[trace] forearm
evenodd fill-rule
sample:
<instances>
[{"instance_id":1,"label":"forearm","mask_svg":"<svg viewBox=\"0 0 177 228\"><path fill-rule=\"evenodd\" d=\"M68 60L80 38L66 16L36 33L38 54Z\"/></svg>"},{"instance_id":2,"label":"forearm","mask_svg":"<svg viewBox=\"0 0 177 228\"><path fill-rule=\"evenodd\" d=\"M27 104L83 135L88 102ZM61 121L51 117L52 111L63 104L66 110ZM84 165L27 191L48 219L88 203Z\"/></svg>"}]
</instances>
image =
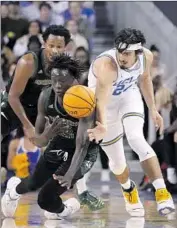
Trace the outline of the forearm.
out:
<instances>
[{"instance_id":1,"label":"forearm","mask_svg":"<svg viewBox=\"0 0 177 228\"><path fill-rule=\"evenodd\" d=\"M152 81L150 77L143 77L140 81L140 88L145 101L150 111L151 110L156 109L154 94Z\"/></svg>"},{"instance_id":2,"label":"forearm","mask_svg":"<svg viewBox=\"0 0 177 228\"><path fill-rule=\"evenodd\" d=\"M24 109L21 103L19 98L17 97L15 97L11 95L9 95L8 98L9 103L15 113L21 122L24 127L28 128L32 126L31 122L29 121L27 117Z\"/></svg>"},{"instance_id":3,"label":"forearm","mask_svg":"<svg viewBox=\"0 0 177 228\"><path fill-rule=\"evenodd\" d=\"M69 168L66 174L64 175L68 175L74 177L74 176L77 171L81 166L84 160L84 159L86 156L88 149L90 143L88 139L86 140L85 140L76 147L75 152L73 157ZM77 144L77 141L76 142Z\"/></svg>"},{"instance_id":4,"label":"forearm","mask_svg":"<svg viewBox=\"0 0 177 228\"><path fill-rule=\"evenodd\" d=\"M112 86L108 85L110 86L105 85L105 87L102 86L102 87L98 84L97 88L96 89L96 94L95 92L96 96L96 120L100 122L101 124L106 125L107 121L106 120L106 108L109 98L109 93L111 88L110 87Z\"/></svg>"},{"instance_id":5,"label":"forearm","mask_svg":"<svg viewBox=\"0 0 177 228\"><path fill-rule=\"evenodd\" d=\"M45 136L41 134L42 135L35 135L34 141L33 142L37 147L41 148L47 146L47 145L50 140L51 139L49 139Z\"/></svg>"}]
</instances>

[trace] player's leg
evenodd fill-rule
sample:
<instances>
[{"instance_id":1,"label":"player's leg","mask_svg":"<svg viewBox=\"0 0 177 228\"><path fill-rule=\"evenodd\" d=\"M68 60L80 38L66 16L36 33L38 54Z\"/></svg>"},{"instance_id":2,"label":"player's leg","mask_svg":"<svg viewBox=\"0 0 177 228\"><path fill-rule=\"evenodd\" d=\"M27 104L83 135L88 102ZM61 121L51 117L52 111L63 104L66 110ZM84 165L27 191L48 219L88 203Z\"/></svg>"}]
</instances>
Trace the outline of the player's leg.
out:
<instances>
[{"instance_id":1,"label":"player's leg","mask_svg":"<svg viewBox=\"0 0 177 228\"><path fill-rule=\"evenodd\" d=\"M77 172L74 178L79 180L76 182L76 186L78 193L78 197L80 201L81 205L87 205L90 210L94 211L102 209L104 207L104 203L103 200L91 192L87 190L85 175L86 174L90 171L94 164L97 159L97 155L99 151L100 147L101 146L96 145L94 146L90 145L86 157L83 162L80 170L81 174ZM84 176L83 178L79 178L82 176Z\"/></svg>"},{"instance_id":2,"label":"player's leg","mask_svg":"<svg viewBox=\"0 0 177 228\"><path fill-rule=\"evenodd\" d=\"M143 105L142 100L140 94L134 92L129 102L124 101L124 106L122 109L123 115L122 119L125 132L128 142L132 149L136 152L139 157L140 161L145 172L151 180L153 185L156 190L155 196L156 196L157 205L158 209L161 214L167 214L174 210L174 206L172 198L170 194L167 190L163 179L159 163L156 154L147 142L144 137L143 130L144 121L143 116Z\"/></svg>"},{"instance_id":3,"label":"player's leg","mask_svg":"<svg viewBox=\"0 0 177 228\"><path fill-rule=\"evenodd\" d=\"M2 198L1 202L2 210L5 216L12 217L14 214L16 210L18 204L18 200L19 200L21 195L32 191L36 191L38 189L43 186L43 185L52 175L56 170L58 166L47 162L44 157L44 155L42 155L36 166L35 170L32 176L26 178L21 180L17 177L13 177L8 181L7 186L5 193Z\"/></svg>"},{"instance_id":4,"label":"player's leg","mask_svg":"<svg viewBox=\"0 0 177 228\"><path fill-rule=\"evenodd\" d=\"M129 171L126 162L123 145L123 130L121 122L118 122L118 123L111 126L108 126L108 131L106 136L102 144L101 145L103 149L107 155L109 159L109 165L110 169L114 174L116 178L120 183L121 184L124 197L126 204L126 209L130 214L132 216L144 216L144 209L139 197L137 189L135 184L129 177ZM117 133L117 137L115 137L115 132L120 132L118 133Z\"/></svg>"},{"instance_id":5,"label":"player's leg","mask_svg":"<svg viewBox=\"0 0 177 228\"><path fill-rule=\"evenodd\" d=\"M63 202L60 196L65 192L67 191L67 188L66 187L62 187L58 182L52 178L50 178L45 184L40 191L38 197L38 204L44 211L45 209L44 215L49 219L60 219L68 216L76 212L76 211L80 209L80 205L79 201L75 198L71 198ZM72 185L74 185L76 181L76 180L72 182Z\"/></svg>"}]
</instances>

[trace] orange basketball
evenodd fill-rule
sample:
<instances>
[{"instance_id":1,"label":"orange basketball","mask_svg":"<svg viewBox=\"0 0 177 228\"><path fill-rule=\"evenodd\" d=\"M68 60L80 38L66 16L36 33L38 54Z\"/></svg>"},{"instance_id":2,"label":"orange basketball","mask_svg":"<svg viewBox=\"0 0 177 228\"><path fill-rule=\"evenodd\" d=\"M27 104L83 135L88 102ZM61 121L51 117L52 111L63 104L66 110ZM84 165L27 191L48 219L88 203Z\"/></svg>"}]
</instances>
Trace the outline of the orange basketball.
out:
<instances>
[{"instance_id":1,"label":"orange basketball","mask_svg":"<svg viewBox=\"0 0 177 228\"><path fill-rule=\"evenodd\" d=\"M63 104L64 108L69 115L75 118L80 118L89 116L93 111L95 107L95 99L94 92L89 88L85 86L79 85L75 85L68 89L65 94L63 100Z\"/></svg>"}]
</instances>

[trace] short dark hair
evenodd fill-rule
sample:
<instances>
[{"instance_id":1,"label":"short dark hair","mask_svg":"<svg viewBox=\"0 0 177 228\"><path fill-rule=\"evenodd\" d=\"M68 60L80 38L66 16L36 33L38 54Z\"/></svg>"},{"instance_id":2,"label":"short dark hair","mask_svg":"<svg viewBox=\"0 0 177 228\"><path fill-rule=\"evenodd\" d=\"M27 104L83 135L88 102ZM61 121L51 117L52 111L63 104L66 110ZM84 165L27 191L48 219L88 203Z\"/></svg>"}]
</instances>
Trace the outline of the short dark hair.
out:
<instances>
[{"instance_id":1,"label":"short dark hair","mask_svg":"<svg viewBox=\"0 0 177 228\"><path fill-rule=\"evenodd\" d=\"M71 38L71 36L69 32L64 26L58 25L52 25L48 27L43 34L43 41L44 39L45 43L48 38L50 34L57 36L63 36L65 40L65 45L66 45L70 42Z\"/></svg>"},{"instance_id":2,"label":"short dark hair","mask_svg":"<svg viewBox=\"0 0 177 228\"><path fill-rule=\"evenodd\" d=\"M140 30L138 30L130 28L124 28L126 29L122 29L117 35L115 39L115 45L116 49L120 52L123 52L128 46L128 45L133 44L140 43L140 41L143 46L146 42L144 35ZM119 46L120 43L125 43L127 44L127 47L123 49L120 49Z\"/></svg>"},{"instance_id":3,"label":"short dark hair","mask_svg":"<svg viewBox=\"0 0 177 228\"><path fill-rule=\"evenodd\" d=\"M154 44L153 43L150 47L150 51L153 51L160 52L159 48Z\"/></svg>"},{"instance_id":4,"label":"short dark hair","mask_svg":"<svg viewBox=\"0 0 177 228\"><path fill-rule=\"evenodd\" d=\"M47 71L50 75L52 69L56 68L62 70L68 70L75 79L79 79L80 77L80 75L84 69L79 62L79 61L72 58L69 55L65 54L59 54L61 55L53 56L52 58L48 65Z\"/></svg>"},{"instance_id":5,"label":"short dark hair","mask_svg":"<svg viewBox=\"0 0 177 228\"><path fill-rule=\"evenodd\" d=\"M50 6L51 5L45 2L43 2L39 5L39 9L40 11L42 7L45 7L49 9L50 10L53 8Z\"/></svg>"}]
</instances>

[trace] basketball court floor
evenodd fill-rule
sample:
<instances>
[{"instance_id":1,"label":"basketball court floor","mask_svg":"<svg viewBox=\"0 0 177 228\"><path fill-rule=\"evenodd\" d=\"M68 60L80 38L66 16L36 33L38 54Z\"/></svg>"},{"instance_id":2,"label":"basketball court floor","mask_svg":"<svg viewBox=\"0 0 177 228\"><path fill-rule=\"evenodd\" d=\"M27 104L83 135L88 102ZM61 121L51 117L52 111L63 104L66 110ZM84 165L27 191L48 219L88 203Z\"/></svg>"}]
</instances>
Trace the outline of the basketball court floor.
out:
<instances>
[{"instance_id":1,"label":"basketball court floor","mask_svg":"<svg viewBox=\"0 0 177 228\"><path fill-rule=\"evenodd\" d=\"M81 208L79 212L74 215L66 220L48 220L44 217L43 212L36 203L37 193L32 193L24 195L20 201L14 219L5 219L1 213L1 227L4 228L177 228L177 224L176 213L168 217L169 218L159 216L157 212L155 203L153 193L144 192L140 192L140 196L144 204L146 211L145 219L141 218L131 218L125 210L124 203L121 192L120 187L113 176L111 176L111 181L109 182L110 188L110 195L103 195L101 192L101 188L103 183L100 182L100 173L92 173L92 174L88 183L89 190L100 196L104 198L105 204L105 208L97 212L92 212L85 208ZM142 176L142 173L132 173L131 176L134 181L138 184ZM63 195L63 199L66 199L75 195L74 191L71 191ZM177 205L177 196L174 199Z\"/></svg>"}]
</instances>

